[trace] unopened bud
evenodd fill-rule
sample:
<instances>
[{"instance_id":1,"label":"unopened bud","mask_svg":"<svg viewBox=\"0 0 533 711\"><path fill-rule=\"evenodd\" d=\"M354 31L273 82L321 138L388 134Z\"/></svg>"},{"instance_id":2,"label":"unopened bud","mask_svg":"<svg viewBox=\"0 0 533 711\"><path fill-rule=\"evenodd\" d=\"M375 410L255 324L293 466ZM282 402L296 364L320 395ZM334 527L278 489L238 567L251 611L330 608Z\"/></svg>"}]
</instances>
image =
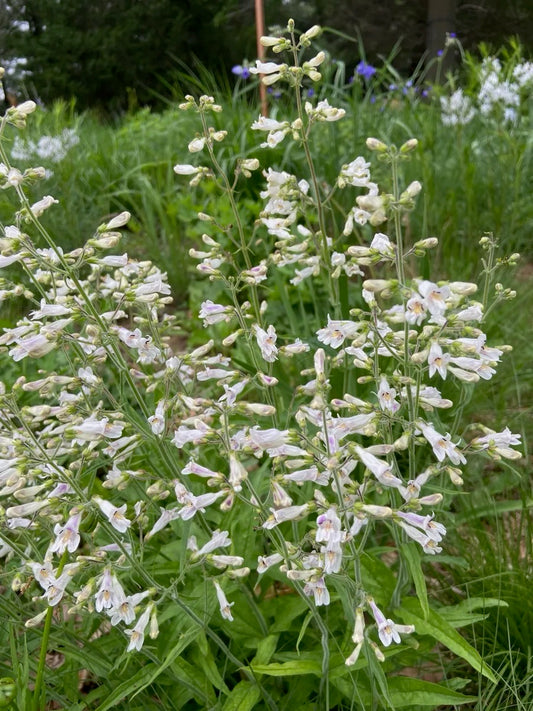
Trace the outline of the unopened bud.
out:
<instances>
[{"instance_id":1,"label":"unopened bud","mask_svg":"<svg viewBox=\"0 0 533 711\"><path fill-rule=\"evenodd\" d=\"M415 138L411 138L413 139L410 139L402 145L400 149L400 153L405 154L415 149L418 145L418 140Z\"/></svg>"},{"instance_id":2,"label":"unopened bud","mask_svg":"<svg viewBox=\"0 0 533 711\"><path fill-rule=\"evenodd\" d=\"M374 279L370 279L363 282L363 287L364 289L373 293L378 293L383 291L386 289L391 289L398 283L394 280Z\"/></svg>"},{"instance_id":3,"label":"unopened bud","mask_svg":"<svg viewBox=\"0 0 533 711\"><path fill-rule=\"evenodd\" d=\"M305 39L309 40L314 38L320 35L322 31L322 27L318 25L314 25L304 33L301 37L301 39Z\"/></svg>"},{"instance_id":4,"label":"unopened bud","mask_svg":"<svg viewBox=\"0 0 533 711\"><path fill-rule=\"evenodd\" d=\"M380 152L382 153L387 151L388 149L387 145L381 141L372 137L366 138L366 145L369 150L374 151Z\"/></svg>"}]
</instances>

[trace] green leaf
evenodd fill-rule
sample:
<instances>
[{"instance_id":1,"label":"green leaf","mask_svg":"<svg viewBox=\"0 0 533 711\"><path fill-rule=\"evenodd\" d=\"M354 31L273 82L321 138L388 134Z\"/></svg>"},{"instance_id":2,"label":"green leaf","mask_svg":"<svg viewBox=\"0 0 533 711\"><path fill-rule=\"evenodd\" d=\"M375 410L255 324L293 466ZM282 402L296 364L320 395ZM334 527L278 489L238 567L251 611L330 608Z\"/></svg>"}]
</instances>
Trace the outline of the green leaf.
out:
<instances>
[{"instance_id":1,"label":"green leaf","mask_svg":"<svg viewBox=\"0 0 533 711\"><path fill-rule=\"evenodd\" d=\"M454 628L459 628L486 619L488 614L476 614L472 611L479 609L484 609L494 607L509 607L507 602L493 598L470 598L450 607L440 608L440 613L445 620Z\"/></svg>"},{"instance_id":2,"label":"green leaf","mask_svg":"<svg viewBox=\"0 0 533 711\"><path fill-rule=\"evenodd\" d=\"M415 587L416 593L426 620L429 615L429 608L426 583L424 574L422 570L419 550L415 542L401 544L401 552L408 565Z\"/></svg>"},{"instance_id":3,"label":"green leaf","mask_svg":"<svg viewBox=\"0 0 533 711\"><path fill-rule=\"evenodd\" d=\"M198 646L192 650L191 661L195 666L202 670L206 677L212 685L221 691L225 694L229 694L229 690L224 681L218 669L214 658L210 648L207 645L207 650L203 652L202 647Z\"/></svg>"},{"instance_id":4,"label":"green leaf","mask_svg":"<svg viewBox=\"0 0 533 711\"><path fill-rule=\"evenodd\" d=\"M392 700L389 695L389 687L387 677L380 662L377 659L373 650L366 641L363 649L368 665L368 672L372 678L376 681L381 693L383 700L387 702L386 708L392 711L394 711L395 707Z\"/></svg>"},{"instance_id":5,"label":"green leaf","mask_svg":"<svg viewBox=\"0 0 533 711\"><path fill-rule=\"evenodd\" d=\"M322 671L322 667L320 662L312 660L300 659L282 663L260 664L255 664L251 665L253 672L259 674L264 674L272 676L292 676L304 674L314 674L321 677Z\"/></svg>"},{"instance_id":6,"label":"green leaf","mask_svg":"<svg viewBox=\"0 0 533 711\"><path fill-rule=\"evenodd\" d=\"M387 709L406 709L410 710L416 707L427 707L433 709L439 706L455 706L475 702L477 697L465 695L453 689L434 683L414 678L402 676L388 676L388 696ZM357 703L357 708L368 710L376 699L369 687L368 680L363 678L359 675L356 679L355 690L353 684L347 680L337 679L332 681L333 686L339 690L345 697L351 700L352 704ZM453 684L454 680L452 678L449 682Z\"/></svg>"},{"instance_id":7,"label":"green leaf","mask_svg":"<svg viewBox=\"0 0 533 711\"><path fill-rule=\"evenodd\" d=\"M157 665L150 664L140 669L134 676L119 684L110 694L105 702L97 707L96 711L106 711L114 707L125 698L150 684L150 680L154 672L157 671Z\"/></svg>"},{"instance_id":8,"label":"green leaf","mask_svg":"<svg viewBox=\"0 0 533 711\"><path fill-rule=\"evenodd\" d=\"M260 641L257 646L257 651L255 656L251 663L253 664L268 664L276 649L279 637L280 636L271 634Z\"/></svg>"},{"instance_id":9,"label":"green leaf","mask_svg":"<svg viewBox=\"0 0 533 711\"><path fill-rule=\"evenodd\" d=\"M314 613L311 609L304 619L298 637L296 644L296 651L299 652L299 646L305 634L305 632L310 622L314 618Z\"/></svg>"},{"instance_id":10,"label":"green leaf","mask_svg":"<svg viewBox=\"0 0 533 711\"><path fill-rule=\"evenodd\" d=\"M440 705L456 705L475 702L477 697L464 695L454 690L435 683L429 682L419 679L403 676L388 677L388 679L391 703L397 708L411 708L414 706L425 706L433 708Z\"/></svg>"},{"instance_id":11,"label":"green leaf","mask_svg":"<svg viewBox=\"0 0 533 711\"><path fill-rule=\"evenodd\" d=\"M401 606L395 613L403 622L414 625L416 633L424 635L429 635L441 643L457 655L465 660L475 669L495 684L499 680L494 672L484 661L476 650L439 614L434 610L430 608L427 621L424 617L420 604L416 599L405 599Z\"/></svg>"},{"instance_id":12,"label":"green leaf","mask_svg":"<svg viewBox=\"0 0 533 711\"><path fill-rule=\"evenodd\" d=\"M223 711L251 711L259 700L260 698L260 692L257 686L251 682L243 680L238 683L231 691L223 707Z\"/></svg>"},{"instance_id":13,"label":"green leaf","mask_svg":"<svg viewBox=\"0 0 533 711\"><path fill-rule=\"evenodd\" d=\"M124 698L128 696L130 700L148 686L153 683L158 676L170 665L174 662L176 658L196 637L202 628L193 627L183 634L161 663L155 664L151 663L143 667L132 677L123 682L116 687L107 698L105 702L98 707L95 711L106 711L114 706Z\"/></svg>"}]
</instances>

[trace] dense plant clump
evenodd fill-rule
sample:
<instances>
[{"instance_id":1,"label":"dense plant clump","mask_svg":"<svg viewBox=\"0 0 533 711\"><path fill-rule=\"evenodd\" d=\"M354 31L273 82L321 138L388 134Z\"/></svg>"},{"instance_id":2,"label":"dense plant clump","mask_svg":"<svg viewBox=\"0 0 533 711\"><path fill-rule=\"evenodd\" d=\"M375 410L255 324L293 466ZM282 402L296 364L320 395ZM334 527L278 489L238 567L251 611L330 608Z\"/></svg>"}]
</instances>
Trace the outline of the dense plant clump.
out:
<instances>
[{"instance_id":1,"label":"dense plant clump","mask_svg":"<svg viewBox=\"0 0 533 711\"><path fill-rule=\"evenodd\" d=\"M178 709L190 700L231 709L246 694L245 708L282 708L283 689L275 683L277 676L316 673L321 682L302 687L300 702L328 708L347 703L362 709L378 702L390 709L407 693L429 705L466 703L473 698L456 690L462 686L384 675L410 665L437 640L492 681L495 673L455 630L447 609L430 605L425 572L444 549L452 499L474 458L519 459L520 434L460 418L474 383L491 380L509 346L488 342L485 325L490 309L516 294L494 280L499 267L515 263L519 255L497 260L493 236L482 237L483 271L480 282L436 278L425 268L438 238L409 238L405 225L423 187L417 180L404 183L403 166L417 148L416 138L397 146L369 137L366 155L347 156L330 182L313 156L313 136L345 117L346 109L303 95L304 82L320 80L325 54L304 55L321 31L317 25L298 36L291 21L281 37L263 37L263 44L288 61L259 61L249 70L269 86L286 83L295 96L293 115L257 118L251 127L268 150L293 141L304 156L296 174L225 150L229 132L219 127L221 108L211 96L187 97L179 109L198 115L198 132L189 138L190 161L176 164L173 171L217 199L197 217L205 232L190 253L207 282L199 313L206 334L175 317L166 273L152 262L112 253L132 215L125 211L101 224L86 244L66 252L44 226L47 212L59 209L52 195L30 202L26 188L46 176L44 167L18 169L0 143L0 188L14 192L20 207L0 238L1 298L22 301L31 310L0 335L1 357L8 364L0 396L0 490L3 520L1 532L4 579L21 601L26 628L43 630L32 704L43 708L46 654L53 625L114 639L117 657L143 656L162 672L176 673L175 660L194 642L206 658L225 658L226 680L211 668L208 677L220 699L193 687L174 700ZM8 110L1 123L0 138L24 127L36 104L28 102ZM253 225L245 221L239 195L260 181L262 207ZM301 658L282 636L303 613L300 626ZM278 631L270 610L285 608L296 611ZM372 157L388 170L382 186L373 181ZM19 690L18 702L23 707L30 691ZM141 690L149 675L123 693Z\"/></svg>"}]
</instances>

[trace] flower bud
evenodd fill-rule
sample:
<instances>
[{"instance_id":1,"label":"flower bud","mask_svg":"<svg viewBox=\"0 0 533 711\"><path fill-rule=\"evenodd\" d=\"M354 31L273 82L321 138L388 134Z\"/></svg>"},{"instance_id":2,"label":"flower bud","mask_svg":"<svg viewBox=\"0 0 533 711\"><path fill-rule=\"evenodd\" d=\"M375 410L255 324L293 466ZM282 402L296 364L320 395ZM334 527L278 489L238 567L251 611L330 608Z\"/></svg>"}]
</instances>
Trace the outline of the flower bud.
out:
<instances>
[{"instance_id":1,"label":"flower bud","mask_svg":"<svg viewBox=\"0 0 533 711\"><path fill-rule=\"evenodd\" d=\"M396 280L372 279L363 281L363 288L373 293L378 293L388 289L394 288L397 284Z\"/></svg>"},{"instance_id":2,"label":"flower bud","mask_svg":"<svg viewBox=\"0 0 533 711\"><path fill-rule=\"evenodd\" d=\"M400 147L400 153L405 154L415 149L418 145L418 140L414 138L410 139L406 142Z\"/></svg>"},{"instance_id":3,"label":"flower bud","mask_svg":"<svg viewBox=\"0 0 533 711\"><path fill-rule=\"evenodd\" d=\"M388 149L387 145L381 141L372 137L366 138L366 145L368 149L372 151L376 151L382 153L386 152Z\"/></svg>"},{"instance_id":4,"label":"flower bud","mask_svg":"<svg viewBox=\"0 0 533 711\"><path fill-rule=\"evenodd\" d=\"M318 25L313 25L313 26L306 31L306 32L301 35L301 40L305 39L306 40L310 40L320 35L322 31L322 27Z\"/></svg>"},{"instance_id":5,"label":"flower bud","mask_svg":"<svg viewBox=\"0 0 533 711\"><path fill-rule=\"evenodd\" d=\"M426 249L435 248L438 244L438 239L435 237L432 237L424 239L418 241L413 245L415 249Z\"/></svg>"}]
</instances>

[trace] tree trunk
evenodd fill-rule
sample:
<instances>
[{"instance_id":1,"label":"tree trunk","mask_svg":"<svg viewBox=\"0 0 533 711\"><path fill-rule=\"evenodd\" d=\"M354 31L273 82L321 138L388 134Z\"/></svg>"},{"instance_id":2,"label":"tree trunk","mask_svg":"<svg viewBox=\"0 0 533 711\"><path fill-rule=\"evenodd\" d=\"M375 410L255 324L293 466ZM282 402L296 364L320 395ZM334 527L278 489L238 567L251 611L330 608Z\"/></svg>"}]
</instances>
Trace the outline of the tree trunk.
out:
<instances>
[{"instance_id":1,"label":"tree trunk","mask_svg":"<svg viewBox=\"0 0 533 711\"><path fill-rule=\"evenodd\" d=\"M446 37L447 33L455 32L456 0L428 0L427 11L426 47L430 61L437 57L439 52L444 49ZM451 70L454 64L455 54L453 51L448 51L443 59L441 68L437 75L437 64L433 63L428 74L428 78L433 81L438 78L443 79L447 71Z\"/></svg>"}]
</instances>

